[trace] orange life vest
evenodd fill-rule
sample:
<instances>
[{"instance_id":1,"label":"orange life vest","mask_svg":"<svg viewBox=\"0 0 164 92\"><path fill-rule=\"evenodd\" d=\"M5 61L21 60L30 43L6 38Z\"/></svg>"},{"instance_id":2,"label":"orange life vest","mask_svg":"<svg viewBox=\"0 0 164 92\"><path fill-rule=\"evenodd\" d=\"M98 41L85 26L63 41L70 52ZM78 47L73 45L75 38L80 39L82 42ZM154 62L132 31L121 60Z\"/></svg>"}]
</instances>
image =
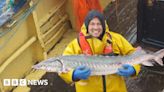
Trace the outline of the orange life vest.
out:
<instances>
[{"instance_id":1,"label":"orange life vest","mask_svg":"<svg viewBox=\"0 0 164 92\"><path fill-rule=\"evenodd\" d=\"M88 55L93 55L93 53L89 44L86 39L86 35L85 37L84 34L81 32L80 31L78 41L83 53L83 54ZM108 44L107 43L103 51L103 54L109 54L113 52L112 45L110 39L111 41L111 35L108 33L107 32L108 38L107 42Z\"/></svg>"}]
</instances>

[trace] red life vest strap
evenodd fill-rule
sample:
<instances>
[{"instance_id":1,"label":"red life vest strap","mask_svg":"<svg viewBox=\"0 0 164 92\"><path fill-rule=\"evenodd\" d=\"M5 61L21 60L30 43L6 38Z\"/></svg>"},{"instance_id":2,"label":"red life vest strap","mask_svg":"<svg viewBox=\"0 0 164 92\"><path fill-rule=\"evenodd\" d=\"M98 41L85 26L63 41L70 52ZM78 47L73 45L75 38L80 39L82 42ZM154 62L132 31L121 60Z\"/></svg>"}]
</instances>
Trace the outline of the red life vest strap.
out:
<instances>
[{"instance_id":1,"label":"red life vest strap","mask_svg":"<svg viewBox=\"0 0 164 92\"><path fill-rule=\"evenodd\" d=\"M103 53L105 54L109 54L113 52L112 46L111 42L112 43L111 39L111 35L110 34L106 32L107 36L108 36L107 43L104 49Z\"/></svg>"},{"instance_id":2,"label":"red life vest strap","mask_svg":"<svg viewBox=\"0 0 164 92\"><path fill-rule=\"evenodd\" d=\"M83 53L83 54L88 55L93 55L93 53L89 44L86 39L86 38L82 32L79 33L79 37L78 41ZM108 40L109 38L108 42L107 40L108 44L107 43L104 49L103 54L109 54L113 52L112 45L110 39L111 41L111 37L109 33L108 34ZM109 42L110 42L110 43L109 44Z\"/></svg>"},{"instance_id":3,"label":"red life vest strap","mask_svg":"<svg viewBox=\"0 0 164 92\"><path fill-rule=\"evenodd\" d=\"M88 55L92 55L93 54L91 48L84 35L81 31L79 34L79 44L82 50L83 54Z\"/></svg>"}]
</instances>

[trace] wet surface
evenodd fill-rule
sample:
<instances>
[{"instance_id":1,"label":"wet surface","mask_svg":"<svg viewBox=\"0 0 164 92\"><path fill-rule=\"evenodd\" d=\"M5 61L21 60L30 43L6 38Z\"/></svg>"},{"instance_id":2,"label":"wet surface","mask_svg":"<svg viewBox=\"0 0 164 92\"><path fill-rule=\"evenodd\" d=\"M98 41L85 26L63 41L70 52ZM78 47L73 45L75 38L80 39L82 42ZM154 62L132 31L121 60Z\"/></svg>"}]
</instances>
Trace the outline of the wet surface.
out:
<instances>
[{"instance_id":1,"label":"wet surface","mask_svg":"<svg viewBox=\"0 0 164 92\"><path fill-rule=\"evenodd\" d=\"M47 73L41 78L44 79L48 79L48 85L46 86L33 86L29 87L31 88L31 91L29 92L75 92L75 90L74 86L70 86L69 84L65 83L65 81L61 79L58 75L59 74L53 73Z\"/></svg>"},{"instance_id":2,"label":"wet surface","mask_svg":"<svg viewBox=\"0 0 164 92\"><path fill-rule=\"evenodd\" d=\"M142 66L141 71L137 77L133 79L134 78L130 78L126 79L127 86L128 90L128 92L163 92L164 88L164 67L154 66L156 67L146 67Z\"/></svg>"}]
</instances>

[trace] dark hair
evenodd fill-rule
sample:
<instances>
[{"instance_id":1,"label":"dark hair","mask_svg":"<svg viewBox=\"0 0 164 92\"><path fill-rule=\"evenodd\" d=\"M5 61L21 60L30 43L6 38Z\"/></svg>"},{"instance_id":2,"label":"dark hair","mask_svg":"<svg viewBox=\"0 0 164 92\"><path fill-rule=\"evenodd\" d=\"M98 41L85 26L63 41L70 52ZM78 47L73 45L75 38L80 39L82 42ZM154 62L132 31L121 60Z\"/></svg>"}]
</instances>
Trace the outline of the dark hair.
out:
<instances>
[{"instance_id":1,"label":"dark hair","mask_svg":"<svg viewBox=\"0 0 164 92\"><path fill-rule=\"evenodd\" d=\"M85 19L85 24L87 31L88 34L88 27L89 23L92 19L96 17L100 20L103 30L103 31L99 38L101 39L99 40L101 40L104 34L106 29L105 24L105 19L103 15L103 14L96 10L91 10L87 15Z\"/></svg>"}]
</instances>

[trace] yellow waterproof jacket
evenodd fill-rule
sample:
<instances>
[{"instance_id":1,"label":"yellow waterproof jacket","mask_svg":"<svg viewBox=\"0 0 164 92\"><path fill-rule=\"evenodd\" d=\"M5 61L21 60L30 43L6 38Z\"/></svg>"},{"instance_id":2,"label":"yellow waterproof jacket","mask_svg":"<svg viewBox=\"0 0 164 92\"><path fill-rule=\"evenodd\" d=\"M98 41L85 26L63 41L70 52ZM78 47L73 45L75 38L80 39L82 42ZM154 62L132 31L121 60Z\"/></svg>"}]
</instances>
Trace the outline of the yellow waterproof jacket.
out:
<instances>
[{"instance_id":1,"label":"yellow waterproof jacket","mask_svg":"<svg viewBox=\"0 0 164 92\"><path fill-rule=\"evenodd\" d=\"M124 78L116 74L110 74L112 75L100 76L91 76L86 80L82 80L75 82L76 92L127 92L126 87L124 80ZM136 49L132 47L126 39L119 34L112 32L110 32L109 31L108 26L106 28L106 32L108 32L111 33L110 34L112 38L112 42L113 52L122 55L126 55L132 53ZM103 37L103 39L101 40L98 39L93 37L88 39L87 40L92 50L93 54L103 54L103 52L104 48L107 43L107 41L108 37L106 33ZM78 39L74 39L66 48L63 54L64 55L82 54L82 51L77 40ZM72 83L73 82L72 78L73 70L72 70L67 73L63 73L59 75L68 83ZM135 65L134 67L136 71L136 75L139 73L140 69L140 65ZM87 35L86 30L86 28L84 24L81 29L84 35Z\"/></svg>"}]
</instances>

